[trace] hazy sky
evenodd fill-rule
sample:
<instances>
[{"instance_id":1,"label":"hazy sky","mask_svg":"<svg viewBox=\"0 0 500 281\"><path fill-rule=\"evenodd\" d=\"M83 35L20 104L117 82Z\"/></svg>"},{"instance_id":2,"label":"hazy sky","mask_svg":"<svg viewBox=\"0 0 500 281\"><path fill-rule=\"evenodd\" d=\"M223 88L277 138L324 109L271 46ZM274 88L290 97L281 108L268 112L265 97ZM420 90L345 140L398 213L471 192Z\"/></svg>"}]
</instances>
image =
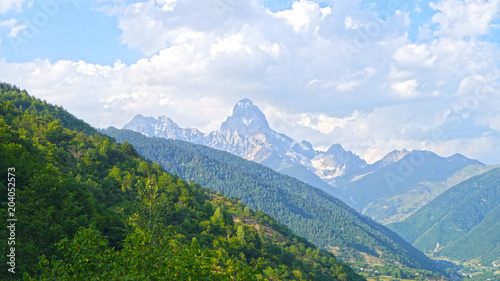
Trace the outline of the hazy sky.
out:
<instances>
[{"instance_id":1,"label":"hazy sky","mask_svg":"<svg viewBox=\"0 0 500 281\"><path fill-rule=\"evenodd\" d=\"M307 139L317 148L324 149L338 142L371 163L394 149L428 149L444 156L460 153L490 164L500 164L499 27L500 0L372 1L339 0L334 1L204 0L160 0L152 1L101 0L87 1L55 0L1 0L0 7L0 80L26 89L30 94L66 108L70 112L96 127L116 126L120 128L137 114L152 116L166 115L183 127L195 127L205 132L217 130L239 99L250 98L265 113L272 128L298 140Z\"/></svg>"}]
</instances>

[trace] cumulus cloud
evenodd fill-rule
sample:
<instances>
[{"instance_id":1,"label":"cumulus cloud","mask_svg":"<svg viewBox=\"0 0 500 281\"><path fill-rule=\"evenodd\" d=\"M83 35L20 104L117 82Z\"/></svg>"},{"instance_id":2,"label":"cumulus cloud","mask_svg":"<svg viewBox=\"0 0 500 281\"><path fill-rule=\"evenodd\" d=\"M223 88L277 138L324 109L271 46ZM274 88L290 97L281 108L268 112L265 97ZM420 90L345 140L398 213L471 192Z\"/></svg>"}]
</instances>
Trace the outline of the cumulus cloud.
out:
<instances>
[{"instance_id":1,"label":"cumulus cloud","mask_svg":"<svg viewBox=\"0 0 500 281\"><path fill-rule=\"evenodd\" d=\"M130 65L117 62L113 65L101 65L80 61L52 61L42 59L27 63L10 63L0 60L0 75L4 81L17 84L36 96L63 106L96 127L122 126L136 114L157 116L165 114L184 127L196 127L206 132L217 129L239 99L249 97L264 111L272 128L299 140L306 139L321 149L338 142L372 162L395 149L430 149L445 156L458 152L487 161L500 160L500 151L488 152L488 148L500 147L498 122L500 114L496 95L499 91L498 45L479 37L491 31L497 15L495 1L473 1L443 0L431 5L434 14L425 25L437 24L438 28L426 40L414 41L408 38L410 12L393 9L382 21L372 6L366 7L359 1L336 1L325 8L314 1L299 0L283 11L272 12L258 0L238 1L149 0L130 4L114 1L99 1L98 8L117 19L122 42L143 52L145 57ZM472 150L475 139L485 145L482 149ZM478 12L487 12L486 20L475 17ZM18 23L9 21L10 33Z\"/></svg>"},{"instance_id":2,"label":"cumulus cloud","mask_svg":"<svg viewBox=\"0 0 500 281\"><path fill-rule=\"evenodd\" d=\"M19 23L19 20L15 19L11 19L7 20L0 22L0 27L5 28L9 30L8 37L11 38L16 37L22 30L26 29L26 25L22 23Z\"/></svg>"},{"instance_id":3,"label":"cumulus cloud","mask_svg":"<svg viewBox=\"0 0 500 281\"><path fill-rule=\"evenodd\" d=\"M177 0L156 0L156 3L162 6L162 10L165 11L170 11L174 10Z\"/></svg>"},{"instance_id":4,"label":"cumulus cloud","mask_svg":"<svg viewBox=\"0 0 500 281\"><path fill-rule=\"evenodd\" d=\"M437 12L432 18L432 22L439 25L439 29L434 32L434 36L447 36L457 38L470 37L474 37L488 34L493 27L492 20L497 17L500 9L500 1L496 0L489 1L483 0L442 0L435 3L429 3L430 7Z\"/></svg>"},{"instance_id":5,"label":"cumulus cloud","mask_svg":"<svg viewBox=\"0 0 500 281\"><path fill-rule=\"evenodd\" d=\"M25 3L29 1L26 0L2 0L0 3L0 14L4 14L9 11L14 10L21 11L22 8Z\"/></svg>"},{"instance_id":6,"label":"cumulus cloud","mask_svg":"<svg viewBox=\"0 0 500 281\"><path fill-rule=\"evenodd\" d=\"M276 17L281 18L287 21L287 23L291 25L296 32L306 29L312 25L317 21L323 18L331 13L331 8L320 8L318 4L314 2L305 0L301 0L298 2L294 2L291 9L289 10L280 11L275 14Z\"/></svg>"}]
</instances>

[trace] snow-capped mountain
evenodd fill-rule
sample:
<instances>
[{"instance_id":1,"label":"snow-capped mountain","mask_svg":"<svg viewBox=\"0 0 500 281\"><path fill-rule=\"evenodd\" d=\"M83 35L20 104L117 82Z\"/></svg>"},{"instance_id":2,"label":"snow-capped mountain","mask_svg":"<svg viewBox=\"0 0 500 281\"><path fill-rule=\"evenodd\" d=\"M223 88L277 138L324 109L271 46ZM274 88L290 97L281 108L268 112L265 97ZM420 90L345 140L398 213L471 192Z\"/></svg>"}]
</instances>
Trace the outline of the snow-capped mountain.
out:
<instances>
[{"instance_id":1,"label":"snow-capped mountain","mask_svg":"<svg viewBox=\"0 0 500 281\"><path fill-rule=\"evenodd\" d=\"M262 133L266 134L272 133L266 118L264 114L260 110L257 106L252 103L249 99L243 99L234 106L232 116L227 117L226 121L221 124L220 131L225 132L238 131L240 135L247 136L251 136Z\"/></svg>"},{"instance_id":2,"label":"snow-capped mountain","mask_svg":"<svg viewBox=\"0 0 500 281\"><path fill-rule=\"evenodd\" d=\"M367 166L366 162L352 152L344 150L340 144L334 144L325 152L314 150L311 144L306 141L297 141L285 135L271 129L263 112L248 99L243 99L234 106L232 115L227 118L221 125L220 130L208 133L204 133L192 128L182 128L165 116L161 116L157 119L140 115L135 116L123 129L129 129L151 137L158 137L182 140L230 152L246 159L261 163L276 170L290 171L300 167L303 173L311 173L322 179L329 179L348 174Z\"/></svg>"},{"instance_id":3,"label":"snow-capped mountain","mask_svg":"<svg viewBox=\"0 0 500 281\"><path fill-rule=\"evenodd\" d=\"M200 139L203 139L204 134L196 129L190 128L181 128L174 122L169 118L165 116L161 116L157 119L150 117L145 117L141 115L136 115L130 122L123 127L123 129L133 130L134 131L139 132L149 137L160 137L170 139L175 139L199 143Z\"/></svg>"},{"instance_id":4,"label":"snow-capped mountain","mask_svg":"<svg viewBox=\"0 0 500 281\"><path fill-rule=\"evenodd\" d=\"M342 176L345 176L349 173L354 173L360 171L368 166L366 162L352 152L351 151L347 151L339 144L334 144L324 153L319 153L312 159L311 163L314 168L315 172L320 178L325 179L330 179Z\"/></svg>"},{"instance_id":5,"label":"snow-capped mountain","mask_svg":"<svg viewBox=\"0 0 500 281\"><path fill-rule=\"evenodd\" d=\"M380 206L382 210L395 209L396 216L406 210L398 210L397 199L407 193L411 204L420 195L429 193L428 188L415 190L424 185L436 181L432 186L441 187L429 194L436 196L447 189L446 179L463 168L472 165L481 165L483 164L459 154L446 158L441 157L429 152L401 150L394 150L378 161L369 165L355 153L346 150L339 144L334 144L326 151L315 150L311 144L304 140L298 141L271 129L262 111L248 99L243 99L234 106L232 114L220 125L220 130L206 133L193 128L182 128L165 116L156 118L138 115L122 128L139 132L150 137L169 138L204 145L231 153L252 161L260 163L282 173L289 175L338 197L357 209L371 215L370 210ZM377 218L383 220L393 215L392 213L383 218Z\"/></svg>"}]
</instances>

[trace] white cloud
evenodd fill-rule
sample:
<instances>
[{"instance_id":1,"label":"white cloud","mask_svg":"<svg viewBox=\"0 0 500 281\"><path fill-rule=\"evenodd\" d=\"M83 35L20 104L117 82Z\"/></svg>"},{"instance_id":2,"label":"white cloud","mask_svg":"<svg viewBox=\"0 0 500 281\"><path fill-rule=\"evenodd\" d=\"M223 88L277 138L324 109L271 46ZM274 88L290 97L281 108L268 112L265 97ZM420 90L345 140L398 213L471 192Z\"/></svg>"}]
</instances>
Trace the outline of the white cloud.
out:
<instances>
[{"instance_id":1,"label":"white cloud","mask_svg":"<svg viewBox=\"0 0 500 281\"><path fill-rule=\"evenodd\" d=\"M429 3L430 7L437 12L432 18L433 23L439 24L439 29L434 34L434 36L447 36L455 38L472 37L488 34L493 26L491 21L496 18L500 10L500 1L496 0L487 1L485 0L442 0L435 3Z\"/></svg>"},{"instance_id":2,"label":"white cloud","mask_svg":"<svg viewBox=\"0 0 500 281\"><path fill-rule=\"evenodd\" d=\"M296 32L307 28L312 24L319 19L323 18L327 15L331 13L331 10L321 9L318 4L312 1L302 0L292 3L292 8L289 10L280 11L275 14L276 17L285 19L293 28Z\"/></svg>"},{"instance_id":3,"label":"white cloud","mask_svg":"<svg viewBox=\"0 0 500 281\"><path fill-rule=\"evenodd\" d=\"M500 152L493 156L471 148L476 137L488 148L500 143L490 131L498 130L499 102L495 102L499 87L498 45L475 36L491 30L491 21L497 13L488 10L491 20L462 32L460 26L475 23L474 11L495 2L467 1L463 2L441 1L434 5L436 13L435 21L442 26L429 40L414 42L407 37L410 28L408 13L398 11L381 21L373 10L362 5L360 1L335 1L335 5L322 8L314 1L295 1L290 9L274 13L259 4L259 0L235 1L221 14L212 1L185 0L181 1L150 0L134 4L108 5L100 8L118 19L122 42L145 53L146 57L133 64L98 65L82 61L55 61L42 60L17 64L0 61L0 76L3 80L27 89L31 94L67 108L72 113L98 127L114 126L121 127L136 114L166 115L184 127L196 127L206 132L217 129L239 99L249 97L267 114L271 127L294 138L310 140L316 147L326 147L338 142L372 162L395 149L433 149L436 153L464 152L467 156L500 161ZM445 127L452 114L459 114L463 120L460 130ZM431 134L438 128L447 129L448 138L442 140L432 139ZM452 14L453 9L463 9L464 23ZM344 47L349 46L350 55L346 55ZM478 101L471 106L471 97Z\"/></svg>"},{"instance_id":4,"label":"white cloud","mask_svg":"<svg viewBox=\"0 0 500 281\"><path fill-rule=\"evenodd\" d=\"M485 136L483 137L479 137L472 139L456 139L431 145L428 147L434 151L438 151L441 155L446 156L450 156L454 154L458 151L462 154L471 157L475 157L489 164L498 164L498 158L497 156L500 152L499 147L500 143L498 139L493 137Z\"/></svg>"},{"instance_id":5,"label":"white cloud","mask_svg":"<svg viewBox=\"0 0 500 281\"><path fill-rule=\"evenodd\" d=\"M411 67L420 67L429 68L433 67L434 63L437 58L433 56L429 47L427 44L409 44L404 46L403 46L394 53L394 59L399 65L403 65Z\"/></svg>"},{"instance_id":6,"label":"white cloud","mask_svg":"<svg viewBox=\"0 0 500 281\"><path fill-rule=\"evenodd\" d=\"M278 129L299 140L313 138L315 147L325 149L335 143L340 143L346 148L351 150L360 155L369 162L375 162L389 152L395 149L429 149L433 143L426 135L427 131L432 130L434 117L424 109L438 110L441 106L430 103L420 105L417 109L412 105L400 105L378 108L371 112L364 112L356 111L349 115L341 117L329 116L325 114L289 114L280 107L272 106L266 107L264 111L269 118L271 127ZM419 108L420 113L416 112Z\"/></svg>"},{"instance_id":7,"label":"white cloud","mask_svg":"<svg viewBox=\"0 0 500 281\"><path fill-rule=\"evenodd\" d=\"M7 28L9 31L8 37L11 38L16 37L22 30L26 29L26 25L24 24L19 24L19 20L13 18L11 19L0 22L0 27L5 28Z\"/></svg>"},{"instance_id":8,"label":"white cloud","mask_svg":"<svg viewBox=\"0 0 500 281\"><path fill-rule=\"evenodd\" d=\"M146 54L150 55L166 47L167 47L169 34L164 28L162 21L158 16L153 15L148 15L149 12L153 13L155 6L152 2L147 2L145 3L138 3L127 7L122 18L120 19L119 26L124 31L122 35L122 41L131 47L140 49Z\"/></svg>"},{"instance_id":9,"label":"white cloud","mask_svg":"<svg viewBox=\"0 0 500 281\"><path fill-rule=\"evenodd\" d=\"M349 16L345 18L344 24L346 29L358 29L362 27L362 24L359 22L355 20L350 16Z\"/></svg>"},{"instance_id":10,"label":"white cloud","mask_svg":"<svg viewBox=\"0 0 500 281\"><path fill-rule=\"evenodd\" d=\"M219 53L235 53L241 51L247 52L249 54L253 53L250 47L245 45L243 41L242 34L235 34L223 39L219 39L217 40L218 42L214 44L211 44L210 49L210 53L212 57L214 57Z\"/></svg>"},{"instance_id":11,"label":"white cloud","mask_svg":"<svg viewBox=\"0 0 500 281\"><path fill-rule=\"evenodd\" d=\"M498 115L491 116L489 119L489 126L493 129L497 131L500 131L500 114L496 114Z\"/></svg>"},{"instance_id":12,"label":"white cloud","mask_svg":"<svg viewBox=\"0 0 500 281\"><path fill-rule=\"evenodd\" d=\"M21 10L23 6L27 1L28 0L4 0L0 1L0 14L4 14L9 11L12 10L14 10L21 11Z\"/></svg>"},{"instance_id":13,"label":"white cloud","mask_svg":"<svg viewBox=\"0 0 500 281\"><path fill-rule=\"evenodd\" d=\"M162 5L162 10L165 11L173 11L175 8L177 0L156 0L156 3L160 5Z\"/></svg>"},{"instance_id":14,"label":"white cloud","mask_svg":"<svg viewBox=\"0 0 500 281\"><path fill-rule=\"evenodd\" d=\"M255 12L267 14L262 8L257 7L254 1L218 1L205 1L187 0L181 1L165 0L148 1L119 7L110 5L99 8L105 12L118 17L119 27L122 31L121 41L130 47L139 49L148 56L155 54L161 50L177 44L179 39L183 35L181 31L203 32L205 36L220 36L239 28L245 24L250 24L244 20L255 16ZM221 9L220 3L224 4Z\"/></svg>"},{"instance_id":15,"label":"white cloud","mask_svg":"<svg viewBox=\"0 0 500 281\"><path fill-rule=\"evenodd\" d=\"M332 13L332 11L331 7L324 7L326 8L321 8L320 11L322 15L322 17L320 18L324 19L324 18Z\"/></svg>"},{"instance_id":16,"label":"white cloud","mask_svg":"<svg viewBox=\"0 0 500 281\"><path fill-rule=\"evenodd\" d=\"M401 81L403 82L397 82L392 84L392 88L396 93L398 95L403 98L413 98L418 97L419 94L417 90L418 84L418 82L414 79L410 79L412 80Z\"/></svg>"},{"instance_id":17,"label":"white cloud","mask_svg":"<svg viewBox=\"0 0 500 281\"><path fill-rule=\"evenodd\" d=\"M309 81L308 85L312 87L317 87L325 89L328 88L333 88L335 91L340 93L345 92L350 92L354 91L367 82L374 76L377 74L377 69L373 67L368 67L359 70L355 73L348 72L341 75L330 80L322 81L324 80L314 79Z\"/></svg>"},{"instance_id":18,"label":"white cloud","mask_svg":"<svg viewBox=\"0 0 500 281\"><path fill-rule=\"evenodd\" d=\"M344 129L350 123L358 120L360 113L356 111L350 116L344 118L340 118L330 117L324 114L314 114L316 115L308 114L302 114L300 120L298 120L297 124L304 127L310 128L314 130L318 131L323 134L328 134L332 133L336 129Z\"/></svg>"}]
</instances>

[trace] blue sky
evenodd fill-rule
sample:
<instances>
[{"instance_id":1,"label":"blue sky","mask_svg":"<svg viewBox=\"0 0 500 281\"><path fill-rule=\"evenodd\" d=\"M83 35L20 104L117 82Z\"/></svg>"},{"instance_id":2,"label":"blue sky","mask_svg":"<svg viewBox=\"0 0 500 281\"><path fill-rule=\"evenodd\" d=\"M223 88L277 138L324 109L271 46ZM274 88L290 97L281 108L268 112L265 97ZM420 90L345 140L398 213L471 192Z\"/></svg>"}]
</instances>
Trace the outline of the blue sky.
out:
<instances>
[{"instance_id":1,"label":"blue sky","mask_svg":"<svg viewBox=\"0 0 500 281\"><path fill-rule=\"evenodd\" d=\"M33 95L59 105L96 127L122 126L136 114L156 116L167 115L183 127L196 127L206 132L217 129L231 111L235 102L247 96L265 112L272 128L298 140L307 139L317 148L324 149L339 142L371 163L394 149L428 149L444 156L460 153L490 164L500 163L499 52L500 0L434 0L398 1L297 0L283 1L257 0L219 0L207 1L185 0L87 0L83 1L61 0L4 0L0 6L0 80L25 88Z\"/></svg>"},{"instance_id":2,"label":"blue sky","mask_svg":"<svg viewBox=\"0 0 500 281\"><path fill-rule=\"evenodd\" d=\"M17 1L23 3L21 10L13 8L4 13L0 17L2 21L17 19L19 24L23 24L27 26L26 30L36 30L35 35L25 42L8 36L9 27L3 27L1 56L10 62L24 62L31 61L37 58L46 58L53 62L60 60L84 61L99 64L113 64L117 59L127 64L132 64L144 56L138 49L129 47L121 42L120 37L121 31L118 26L118 19L103 12L99 5L99 1L44 0L31 3L27 1ZM423 9L423 13L411 13L412 19L418 24L413 24L410 36L416 38L419 24L428 20L432 14L428 5L419 4ZM282 11L291 8L294 1L290 0L279 1L273 0L266 0L261 3L272 12ZM364 5L374 7L381 15L384 19L387 13L394 14L395 9L388 6L388 1L365 1ZM398 9L410 10L414 8L413 4L395 1L394 7ZM320 7L328 7L330 1L316 1ZM132 4L136 1L121 1L121 5ZM228 3L241 2L241 0L227 0ZM224 4L224 0L218 1ZM47 1L51 4L43 4Z\"/></svg>"},{"instance_id":3,"label":"blue sky","mask_svg":"<svg viewBox=\"0 0 500 281\"><path fill-rule=\"evenodd\" d=\"M41 1L36 1L31 6L27 6L22 12L12 10L1 17L3 21L17 19L33 30L40 30L24 44L20 45L16 42L25 42L14 38L9 39L6 26L2 31L2 41L1 56L10 62L24 62L31 61L37 58L46 58L53 62L60 60L82 60L93 63L102 64L113 64L117 59L131 65L143 56L139 51L128 47L120 42L120 31L117 26L117 19L96 10L91 1L70 1L66 3L62 1L53 1L54 5L50 5L47 13Z\"/></svg>"}]
</instances>

